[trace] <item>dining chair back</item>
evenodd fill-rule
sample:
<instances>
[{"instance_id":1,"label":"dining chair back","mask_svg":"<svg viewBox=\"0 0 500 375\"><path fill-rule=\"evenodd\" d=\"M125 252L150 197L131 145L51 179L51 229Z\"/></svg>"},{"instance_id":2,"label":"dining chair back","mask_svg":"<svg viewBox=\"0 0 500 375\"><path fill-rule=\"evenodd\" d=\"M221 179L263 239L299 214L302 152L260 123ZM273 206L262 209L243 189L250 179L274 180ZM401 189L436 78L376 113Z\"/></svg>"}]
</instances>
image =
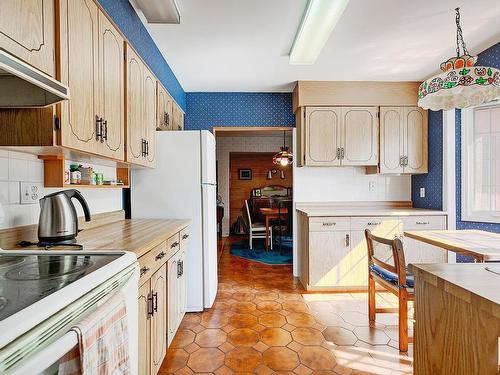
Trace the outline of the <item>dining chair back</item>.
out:
<instances>
[{"instance_id":1,"label":"dining chair back","mask_svg":"<svg viewBox=\"0 0 500 375\"><path fill-rule=\"evenodd\" d=\"M252 222L251 212L249 208L248 200L245 200L245 206L247 214L248 221L249 227L249 248L253 250L253 238L263 238L267 240L266 231L266 226L262 223L258 223ZM272 231L269 239L272 250Z\"/></svg>"},{"instance_id":2,"label":"dining chair back","mask_svg":"<svg viewBox=\"0 0 500 375\"><path fill-rule=\"evenodd\" d=\"M399 350L402 352L408 352L408 343L413 341L411 337L408 337L408 302L414 300L414 283L413 276L407 271L406 266L403 245L399 238L391 239L375 236L368 229L364 231L367 243L368 259L368 299L369 321L375 321L376 317L376 313L398 312L399 316ZM375 299L376 283L384 288L398 297L398 309L382 308L377 308ZM389 247L392 251L393 264L389 264L387 260L377 256L377 250L383 247Z\"/></svg>"}]
</instances>

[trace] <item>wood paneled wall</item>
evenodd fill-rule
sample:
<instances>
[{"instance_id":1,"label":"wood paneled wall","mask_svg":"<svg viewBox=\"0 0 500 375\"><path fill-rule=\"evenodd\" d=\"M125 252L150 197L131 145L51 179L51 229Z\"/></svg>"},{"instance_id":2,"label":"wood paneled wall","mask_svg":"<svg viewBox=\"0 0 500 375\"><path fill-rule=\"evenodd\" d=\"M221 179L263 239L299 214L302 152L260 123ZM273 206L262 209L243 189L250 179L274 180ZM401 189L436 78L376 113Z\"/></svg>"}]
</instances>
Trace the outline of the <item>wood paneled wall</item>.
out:
<instances>
[{"instance_id":1,"label":"wood paneled wall","mask_svg":"<svg viewBox=\"0 0 500 375\"><path fill-rule=\"evenodd\" d=\"M292 187L292 165L284 167L273 164L272 159L275 153L230 153L230 225L232 225L243 212L246 216L244 209L244 201L250 197L251 189L272 185L280 185L288 187ZM252 180L239 180L239 169L252 169ZM271 180L267 180L267 173L269 169L274 169L278 170ZM280 170L284 170L285 179L280 179Z\"/></svg>"}]
</instances>

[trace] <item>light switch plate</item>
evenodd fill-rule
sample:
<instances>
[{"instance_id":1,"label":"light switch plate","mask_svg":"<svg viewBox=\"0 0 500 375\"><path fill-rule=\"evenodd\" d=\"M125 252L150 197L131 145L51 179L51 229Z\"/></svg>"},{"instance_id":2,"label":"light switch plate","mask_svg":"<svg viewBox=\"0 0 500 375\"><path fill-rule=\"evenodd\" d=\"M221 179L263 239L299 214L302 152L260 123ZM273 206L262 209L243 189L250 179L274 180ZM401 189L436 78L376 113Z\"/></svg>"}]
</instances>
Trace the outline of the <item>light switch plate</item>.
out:
<instances>
[{"instance_id":1,"label":"light switch plate","mask_svg":"<svg viewBox=\"0 0 500 375\"><path fill-rule=\"evenodd\" d=\"M41 199L42 190L43 186L39 183L21 182L21 204L38 204L40 197Z\"/></svg>"},{"instance_id":2,"label":"light switch plate","mask_svg":"<svg viewBox=\"0 0 500 375\"><path fill-rule=\"evenodd\" d=\"M425 196L425 189L426 188L422 187L420 189L420 198L424 198Z\"/></svg>"}]
</instances>

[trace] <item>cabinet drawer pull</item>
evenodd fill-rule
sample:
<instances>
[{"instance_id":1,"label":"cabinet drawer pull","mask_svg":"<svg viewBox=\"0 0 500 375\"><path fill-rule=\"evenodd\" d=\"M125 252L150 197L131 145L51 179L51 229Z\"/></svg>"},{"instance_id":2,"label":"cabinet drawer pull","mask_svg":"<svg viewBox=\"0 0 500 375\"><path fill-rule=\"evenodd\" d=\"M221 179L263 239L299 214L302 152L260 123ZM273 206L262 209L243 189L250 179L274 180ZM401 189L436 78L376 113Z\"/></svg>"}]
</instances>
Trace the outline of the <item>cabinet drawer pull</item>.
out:
<instances>
[{"instance_id":1,"label":"cabinet drawer pull","mask_svg":"<svg viewBox=\"0 0 500 375\"><path fill-rule=\"evenodd\" d=\"M380 225L382 223L380 222L368 222L367 225L372 226L376 225Z\"/></svg>"},{"instance_id":2,"label":"cabinet drawer pull","mask_svg":"<svg viewBox=\"0 0 500 375\"><path fill-rule=\"evenodd\" d=\"M189 236L189 234L184 234L182 237L183 240L187 239Z\"/></svg>"},{"instance_id":3,"label":"cabinet drawer pull","mask_svg":"<svg viewBox=\"0 0 500 375\"><path fill-rule=\"evenodd\" d=\"M153 296L151 295L149 295L147 299L147 314L149 319L150 315L152 317L154 315L153 300Z\"/></svg>"},{"instance_id":4,"label":"cabinet drawer pull","mask_svg":"<svg viewBox=\"0 0 500 375\"><path fill-rule=\"evenodd\" d=\"M347 248L350 244L350 236L351 235L347 234L345 236L345 245Z\"/></svg>"},{"instance_id":5,"label":"cabinet drawer pull","mask_svg":"<svg viewBox=\"0 0 500 375\"><path fill-rule=\"evenodd\" d=\"M140 270L140 277L141 277L147 273L147 272L151 269L145 266L143 266Z\"/></svg>"},{"instance_id":6,"label":"cabinet drawer pull","mask_svg":"<svg viewBox=\"0 0 500 375\"><path fill-rule=\"evenodd\" d=\"M177 241L171 244L171 248L174 248L178 246L179 244Z\"/></svg>"},{"instance_id":7,"label":"cabinet drawer pull","mask_svg":"<svg viewBox=\"0 0 500 375\"><path fill-rule=\"evenodd\" d=\"M156 254L155 260L157 261L163 258L166 254L166 253L162 251L163 252L160 252L157 256Z\"/></svg>"},{"instance_id":8,"label":"cabinet drawer pull","mask_svg":"<svg viewBox=\"0 0 500 375\"><path fill-rule=\"evenodd\" d=\"M428 225L431 223L427 221L418 221L417 220L416 225Z\"/></svg>"},{"instance_id":9,"label":"cabinet drawer pull","mask_svg":"<svg viewBox=\"0 0 500 375\"><path fill-rule=\"evenodd\" d=\"M322 225L325 226L335 226L336 224L336 222L323 222Z\"/></svg>"}]
</instances>

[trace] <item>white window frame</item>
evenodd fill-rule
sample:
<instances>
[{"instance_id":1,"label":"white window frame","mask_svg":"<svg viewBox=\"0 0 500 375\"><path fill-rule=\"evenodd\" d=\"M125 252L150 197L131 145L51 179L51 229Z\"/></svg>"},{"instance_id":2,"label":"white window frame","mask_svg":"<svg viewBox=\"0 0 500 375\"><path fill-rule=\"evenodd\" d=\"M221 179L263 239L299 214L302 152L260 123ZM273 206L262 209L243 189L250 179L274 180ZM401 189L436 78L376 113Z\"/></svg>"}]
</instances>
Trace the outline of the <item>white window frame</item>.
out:
<instances>
[{"instance_id":1,"label":"white window frame","mask_svg":"<svg viewBox=\"0 0 500 375\"><path fill-rule=\"evenodd\" d=\"M461 220L465 221L491 223L500 223L500 213L494 214L490 211L472 211L471 207L473 194L473 186L474 166L472 161L474 154L473 150L474 144L473 134L474 114L474 110L479 108L500 107L500 102L497 100L495 101L461 110L461 169L462 173L461 186Z\"/></svg>"}]
</instances>

